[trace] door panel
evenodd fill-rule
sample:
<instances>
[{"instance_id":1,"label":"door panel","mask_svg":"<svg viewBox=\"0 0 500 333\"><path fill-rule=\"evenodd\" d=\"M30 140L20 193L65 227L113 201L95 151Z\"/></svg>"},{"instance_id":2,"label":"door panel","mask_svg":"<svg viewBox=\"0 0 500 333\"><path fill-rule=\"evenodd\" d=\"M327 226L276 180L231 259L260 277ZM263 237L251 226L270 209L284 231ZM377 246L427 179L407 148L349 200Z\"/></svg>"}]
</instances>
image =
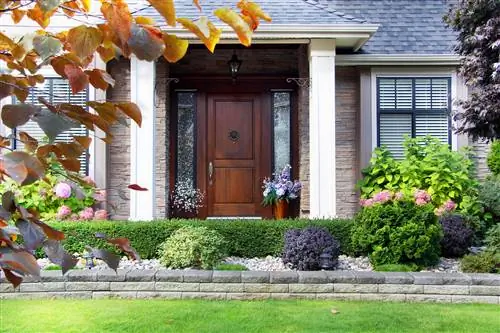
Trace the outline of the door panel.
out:
<instances>
[{"instance_id":1,"label":"door panel","mask_svg":"<svg viewBox=\"0 0 500 333\"><path fill-rule=\"evenodd\" d=\"M261 155L258 148L261 143L261 103L258 95L218 95L208 95L207 102L207 157L208 163L212 163L207 180L207 202L208 216L255 216L259 214L260 200L260 169Z\"/></svg>"}]
</instances>

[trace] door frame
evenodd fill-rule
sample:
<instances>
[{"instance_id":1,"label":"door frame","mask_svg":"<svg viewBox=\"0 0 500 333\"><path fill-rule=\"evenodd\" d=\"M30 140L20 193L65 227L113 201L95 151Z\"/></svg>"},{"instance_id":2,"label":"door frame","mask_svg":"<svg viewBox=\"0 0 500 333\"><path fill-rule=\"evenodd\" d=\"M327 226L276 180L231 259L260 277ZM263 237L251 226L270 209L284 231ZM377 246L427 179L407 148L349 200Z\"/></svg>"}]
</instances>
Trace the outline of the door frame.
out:
<instances>
[{"instance_id":1,"label":"door frame","mask_svg":"<svg viewBox=\"0 0 500 333\"><path fill-rule=\"evenodd\" d=\"M176 173L177 141L177 106L176 91L196 91L196 114L195 123L196 127L195 148L196 155L195 159L196 179L196 186L207 195L207 174L205 167L208 162L207 142L201 142L200 138L207 138L207 99L209 94L256 94L260 95L262 114L261 132L268 133L270 140L266 147L262 147L264 140L261 140L261 151L268 156L262 158L261 162L259 180L272 175L273 145L274 139L272 135L273 131L272 104L271 96L273 91L291 91L291 155L292 177L299 178L299 139L297 90L294 83L286 82L286 77L247 76L239 77L234 83L229 76L180 76L178 82L170 82L170 95L169 148L169 174L170 194L175 182ZM272 207L261 207L258 213L263 218L272 218ZM208 210L206 205L199 210L198 218L204 219L208 217ZM296 203L292 210L297 213L300 205ZM197 169L201 167L203 170Z\"/></svg>"}]
</instances>

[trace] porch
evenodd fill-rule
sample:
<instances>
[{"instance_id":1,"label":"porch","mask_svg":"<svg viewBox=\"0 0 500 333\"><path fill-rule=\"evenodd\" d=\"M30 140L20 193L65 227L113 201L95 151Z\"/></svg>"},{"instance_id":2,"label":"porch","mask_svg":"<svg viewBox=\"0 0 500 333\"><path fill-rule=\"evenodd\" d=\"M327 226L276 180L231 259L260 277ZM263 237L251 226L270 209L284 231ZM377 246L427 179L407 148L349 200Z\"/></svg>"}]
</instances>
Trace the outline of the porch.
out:
<instances>
[{"instance_id":1,"label":"porch","mask_svg":"<svg viewBox=\"0 0 500 333\"><path fill-rule=\"evenodd\" d=\"M169 195L176 182L190 179L206 196L205 204L197 217L272 217L271 208L262 207L262 180L287 164L292 165L292 177L301 181L303 185L300 201L293 205L294 216L327 217L352 215L356 211L357 195L354 189L359 173L359 73L357 67L335 67L336 44L334 39L289 42L258 43L247 49L235 44L221 44L213 55L199 45L191 46L186 56L177 64L141 62L136 59L115 61L108 64L108 69L118 82L106 97L112 100L121 100L129 97L139 105L143 112L143 127L115 127L115 139L108 149L107 168L108 199L115 207L114 218L129 218L133 220L148 220L169 216ZM227 63L234 54L242 63L237 77L232 79ZM147 188L147 192L126 191L127 185L135 183Z\"/></svg>"}]
</instances>

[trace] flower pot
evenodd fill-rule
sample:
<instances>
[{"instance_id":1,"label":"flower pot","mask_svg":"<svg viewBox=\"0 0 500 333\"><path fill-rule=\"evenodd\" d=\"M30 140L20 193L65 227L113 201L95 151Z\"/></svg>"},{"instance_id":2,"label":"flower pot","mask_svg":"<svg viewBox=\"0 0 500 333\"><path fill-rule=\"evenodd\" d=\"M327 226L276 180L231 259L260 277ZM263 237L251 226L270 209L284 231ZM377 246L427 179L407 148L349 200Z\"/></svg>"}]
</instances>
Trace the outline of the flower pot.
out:
<instances>
[{"instance_id":1,"label":"flower pot","mask_svg":"<svg viewBox=\"0 0 500 333\"><path fill-rule=\"evenodd\" d=\"M193 211L186 211L174 208L172 211L172 216L173 218L188 219L193 219L197 217L197 212Z\"/></svg>"},{"instance_id":2,"label":"flower pot","mask_svg":"<svg viewBox=\"0 0 500 333\"><path fill-rule=\"evenodd\" d=\"M275 219L283 219L288 217L289 207L289 203L285 200L280 200L276 202L274 206L274 215Z\"/></svg>"}]
</instances>

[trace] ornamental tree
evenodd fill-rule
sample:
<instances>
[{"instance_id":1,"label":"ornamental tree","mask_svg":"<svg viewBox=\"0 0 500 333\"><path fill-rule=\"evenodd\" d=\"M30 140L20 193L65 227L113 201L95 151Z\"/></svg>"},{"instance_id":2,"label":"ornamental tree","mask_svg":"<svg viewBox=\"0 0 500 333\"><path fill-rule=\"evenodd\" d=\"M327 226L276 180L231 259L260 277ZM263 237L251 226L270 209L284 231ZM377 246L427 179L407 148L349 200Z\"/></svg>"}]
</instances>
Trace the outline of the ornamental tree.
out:
<instances>
[{"instance_id":1,"label":"ornamental tree","mask_svg":"<svg viewBox=\"0 0 500 333\"><path fill-rule=\"evenodd\" d=\"M459 123L456 132L468 134L475 140L480 139L492 140L500 138L500 8L500 0L459 0L449 11L444 20L452 29L458 33L456 51L461 56L460 73L467 85L472 88L468 100L456 101L463 110L454 117Z\"/></svg>"},{"instance_id":2,"label":"ornamental tree","mask_svg":"<svg viewBox=\"0 0 500 333\"><path fill-rule=\"evenodd\" d=\"M176 17L174 0L147 0L148 4L131 12L125 0L102 0L98 2L90 0L1 0L0 5L0 15L10 15L15 24L27 19L36 22L41 28L17 38L0 32L0 63L9 70L0 73L0 99L13 96L21 103L4 105L1 111L1 119L4 125L12 129L34 120L48 137L48 142L41 143L23 131L8 137L0 136L0 182L9 178L24 186L44 179L47 172L56 165L76 188L85 181L78 173L80 166L78 158L91 144L90 136L76 136L68 143L55 142L55 138L61 133L77 125L83 125L90 131L100 130L104 135L98 138L108 143L112 139L111 126L116 123L123 123L123 118L130 118L140 127L142 119L138 105L130 102L89 101L86 108L68 103L52 103L41 97L37 99L43 108L27 102L28 93L46 80L40 70L48 65L61 77L68 80L73 94L83 91L89 85L102 90L114 85L114 79L104 70L91 67L92 61L98 55L105 63L115 58L136 56L139 60L154 61L161 57L170 62L176 62L184 56L188 47L188 40L178 38L150 17L141 16L142 9L152 7L163 17L167 25L172 27L179 25L197 36L212 53L219 40L222 31L205 16L198 0L192 2L200 10L200 16L198 20ZM64 234L40 220L39 212L19 205L13 190L1 194L0 217L0 268L7 279L15 286L20 284L25 275L40 277L40 269L33 254L36 249L42 248L51 261L61 266L64 273L75 266L77 259L65 251L61 244ZM213 14L236 32L241 43L246 46L251 45L252 34L258 27L261 20L272 21L255 2L239 0L235 9L227 8L216 9ZM112 238L99 234L95 236L117 246L132 258L138 259L138 255L126 238ZM80 24L66 31L53 31L50 20L56 15L63 15L69 20L75 20ZM112 268L117 270L119 257L105 250L88 248L94 257L102 259ZM10 148L12 139L24 143L24 151L14 151ZM148 190L137 184L130 184L130 190ZM16 240L18 235L22 236L22 241Z\"/></svg>"}]
</instances>

